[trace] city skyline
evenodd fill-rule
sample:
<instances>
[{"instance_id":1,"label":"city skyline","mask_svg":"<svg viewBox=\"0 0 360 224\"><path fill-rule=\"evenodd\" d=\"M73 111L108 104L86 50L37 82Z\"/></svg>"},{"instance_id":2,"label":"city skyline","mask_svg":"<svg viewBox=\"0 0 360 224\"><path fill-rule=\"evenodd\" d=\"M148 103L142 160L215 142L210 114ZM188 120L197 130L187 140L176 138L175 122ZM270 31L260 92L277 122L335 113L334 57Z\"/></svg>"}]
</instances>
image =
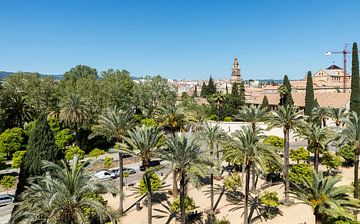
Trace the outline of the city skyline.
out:
<instances>
[{"instance_id":1,"label":"city skyline","mask_svg":"<svg viewBox=\"0 0 360 224\"><path fill-rule=\"evenodd\" d=\"M231 68L234 57L239 57L242 79L281 79L285 73L292 79L302 79L308 70L315 72L334 63L342 68L342 59L341 55L325 56L327 50L342 50L345 43L359 42L360 30L352 28L352 21L356 21L357 9L360 3L356 1L339 2L333 1L310 1L273 3L262 1L251 3L229 1L225 4L212 1L174 1L170 4L165 1L148 2L144 1L136 2L124 1L120 2L108 1L106 5L99 2L75 1L50 2L46 1L18 2L0 2L0 7L5 9L0 22L3 35L0 35L0 70L9 71L36 71L40 73L60 75L77 64L89 65L100 71L110 68L128 70L132 76L161 75L170 79L190 79L205 80L211 75L216 79L228 79L231 74Z\"/></svg>"}]
</instances>

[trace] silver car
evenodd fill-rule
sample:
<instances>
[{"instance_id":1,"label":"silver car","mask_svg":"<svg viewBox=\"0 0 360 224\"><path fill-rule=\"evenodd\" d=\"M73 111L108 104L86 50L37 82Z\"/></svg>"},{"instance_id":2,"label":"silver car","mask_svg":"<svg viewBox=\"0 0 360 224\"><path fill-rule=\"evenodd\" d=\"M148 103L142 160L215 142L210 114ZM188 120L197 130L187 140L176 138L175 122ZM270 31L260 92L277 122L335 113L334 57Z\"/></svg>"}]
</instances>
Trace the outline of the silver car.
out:
<instances>
[{"instance_id":1,"label":"silver car","mask_svg":"<svg viewBox=\"0 0 360 224\"><path fill-rule=\"evenodd\" d=\"M0 195L0 204L1 206L6 205L13 203L14 199L15 199L13 195L7 194L3 194L5 195Z\"/></svg>"}]
</instances>

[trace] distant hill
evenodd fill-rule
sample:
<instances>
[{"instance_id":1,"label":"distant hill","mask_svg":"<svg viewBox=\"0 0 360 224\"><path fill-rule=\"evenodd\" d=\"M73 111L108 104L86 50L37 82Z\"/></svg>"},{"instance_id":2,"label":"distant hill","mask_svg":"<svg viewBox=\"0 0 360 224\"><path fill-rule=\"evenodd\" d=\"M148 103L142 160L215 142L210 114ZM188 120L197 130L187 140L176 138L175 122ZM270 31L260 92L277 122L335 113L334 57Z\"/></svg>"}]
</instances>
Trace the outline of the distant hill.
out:
<instances>
[{"instance_id":1,"label":"distant hill","mask_svg":"<svg viewBox=\"0 0 360 224\"><path fill-rule=\"evenodd\" d=\"M12 72L0 71L0 78L1 80L6 78L6 77L10 75L15 74L15 72ZM62 80L64 78L63 75L48 75L40 74L41 77L50 77L48 76L52 77L57 80Z\"/></svg>"}]
</instances>

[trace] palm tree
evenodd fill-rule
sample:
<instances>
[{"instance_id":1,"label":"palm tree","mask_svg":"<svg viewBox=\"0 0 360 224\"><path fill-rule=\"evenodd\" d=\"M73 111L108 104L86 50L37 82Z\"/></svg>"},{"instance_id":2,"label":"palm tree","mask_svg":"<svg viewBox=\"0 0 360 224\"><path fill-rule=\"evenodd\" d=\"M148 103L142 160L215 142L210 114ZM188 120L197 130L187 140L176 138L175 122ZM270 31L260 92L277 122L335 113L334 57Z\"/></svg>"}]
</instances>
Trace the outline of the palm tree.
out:
<instances>
[{"instance_id":1,"label":"palm tree","mask_svg":"<svg viewBox=\"0 0 360 224\"><path fill-rule=\"evenodd\" d=\"M347 116L347 112L346 114L345 108L330 108L329 111L329 115L335 122L336 126L340 126L343 122L343 121Z\"/></svg>"},{"instance_id":2,"label":"palm tree","mask_svg":"<svg viewBox=\"0 0 360 224\"><path fill-rule=\"evenodd\" d=\"M163 137L163 132L157 127L147 127L144 125L141 127L137 127L129 131L127 135L129 137L124 137L124 141L125 141L127 145L124 151L128 153L141 158L143 166L144 166L146 171L150 168L150 164L151 158L155 157L155 154L160 146L162 137ZM149 173L145 172L144 176L145 180L148 190L147 194L148 216L148 224L152 224L152 201L151 203L152 195L152 191L151 189Z\"/></svg>"},{"instance_id":3,"label":"palm tree","mask_svg":"<svg viewBox=\"0 0 360 224\"><path fill-rule=\"evenodd\" d=\"M322 172L318 173L313 172L311 181L303 177L303 182L304 184L300 186L295 183L292 183L294 187L291 189L290 194L292 195L302 203L311 206L313 209L313 213L315 217L315 224L323 224L322 220L325 216L330 215L336 217L340 216L352 218L351 217L348 210L351 210L359 207L359 203L357 199L353 199L350 195L352 188L351 186L335 186L341 181L341 176L330 176L324 177Z\"/></svg>"},{"instance_id":4,"label":"palm tree","mask_svg":"<svg viewBox=\"0 0 360 224\"><path fill-rule=\"evenodd\" d=\"M299 132L299 136L304 138L308 140L309 149L310 148L314 150L314 169L317 173L318 172L319 160L320 156L320 152L326 150L328 144L334 139L335 139L335 134L331 129L326 127L322 127L315 123L309 122L311 123L305 123L303 127Z\"/></svg>"},{"instance_id":5,"label":"palm tree","mask_svg":"<svg viewBox=\"0 0 360 224\"><path fill-rule=\"evenodd\" d=\"M208 123L204 123L206 124L201 128L201 130L199 134L200 139L206 142L210 155L210 157L213 161L214 164L214 151L216 146L216 149L219 145L219 144L223 143L227 136L223 130L221 129L219 125L212 126ZM214 176L213 167L211 167L210 180L210 188L211 208L211 213L215 212L214 211L214 189L213 182ZM219 154L218 149L216 153L217 155L217 160L219 160ZM219 165L221 164L216 164Z\"/></svg>"},{"instance_id":6,"label":"palm tree","mask_svg":"<svg viewBox=\"0 0 360 224\"><path fill-rule=\"evenodd\" d=\"M113 217L109 214L108 209L101 201L97 195L110 192L114 195L116 193L108 183L99 181L97 178L93 178L91 174L86 169L87 163L80 163L79 158L75 156L70 166L64 161L61 162L61 166L52 162L44 161L44 168L50 172L43 176L34 177L29 179L30 185L20 196L20 200L18 206L13 215L10 223L62 223L66 224L81 223L88 223L90 218L86 214L86 210L91 209L98 217L102 221L109 219L114 223Z\"/></svg>"},{"instance_id":7,"label":"palm tree","mask_svg":"<svg viewBox=\"0 0 360 224\"><path fill-rule=\"evenodd\" d=\"M5 112L9 116L8 119L11 123L11 125L17 126L23 128L25 123L31 121L35 112L34 108L29 105L25 97L22 96L18 94L12 94L11 97L4 99L5 102L3 102L4 106Z\"/></svg>"},{"instance_id":8,"label":"palm tree","mask_svg":"<svg viewBox=\"0 0 360 224\"><path fill-rule=\"evenodd\" d=\"M270 159L276 163L281 164L281 159L274 148L270 146L262 144L261 140L263 137L261 133L259 128L255 128L255 133L252 128L247 126L242 126L241 130L237 130L233 135L232 145L231 149L227 151L226 158L233 161L242 161L245 165L246 180L245 183L245 192L244 215L244 224L248 224L250 221L248 215L249 199L250 171L254 164L259 167L265 169L265 165L266 161Z\"/></svg>"},{"instance_id":9,"label":"palm tree","mask_svg":"<svg viewBox=\"0 0 360 224\"><path fill-rule=\"evenodd\" d=\"M255 133L256 125L258 123L267 121L269 118L269 113L267 112L267 108L263 108L259 106L252 105L248 107L243 107L235 117L235 119L245 122L249 122L253 130L253 133ZM251 190L253 193L256 189L255 177L256 173L256 168L253 164L252 171L252 186Z\"/></svg>"},{"instance_id":10,"label":"palm tree","mask_svg":"<svg viewBox=\"0 0 360 224\"><path fill-rule=\"evenodd\" d=\"M351 112L350 114L350 118L345 121L345 128L341 133L341 140L342 144L347 144L353 147L355 152L354 169L354 198L358 198L359 196L358 187L359 183L358 178L359 159L360 151L360 121L358 116L356 112Z\"/></svg>"},{"instance_id":11,"label":"palm tree","mask_svg":"<svg viewBox=\"0 0 360 224\"><path fill-rule=\"evenodd\" d=\"M92 133L89 137L91 138L98 135L106 136L110 140L114 140L118 143L122 142L123 136L127 136L127 131L131 129L131 128L135 126L135 121L132 112L126 112L119 109L116 106L112 108L107 108L102 115L100 115L98 119L96 124L92 128ZM119 210L121 214L123 211L123 200L122 196L123 190L123 177L122 173L123 167L123 160L122 153L123 152L119 151L119 169L120 173L119 178L119 185L120 199Z\"/></svg>"},{"instance_id":12,"label":"palm tree","mask_svg":"<svg viewBox=\"0 0 360 224\"><path fill-rule=\"evenodd\" d=\"M291 105L284 106L280 106L276 112L275 112L270 121L270 125L269 125L268 129L275 127L283 128L284 136L284 174L283 174L285 181L285 200L287 204L289 202L288 198L289 184L289 150L290 144L289 146L290 141L289 137L290 133L290 130L296 130L302 126L303 122L304 116L302 111L296 111L296 108Z\"/></svg>"},{"instance_id":13,"label":"palm tree","mask_svg":"<svg viewBox=\"0 0 360 224\"><path fill-rule=\"evenodd\" d=\"M180 209L181 223L184 224L186 223L185 210L185 206L184 201L186 192L185 191L187 185L189 181L197 182L199 177L202 177L206 175L205 170L205 165L211 165L211 162L203 156L204 152L201 150L199 145L196 141L192 136L188 137L182 136L174 136L168 139L167 144L168 150L162 152L160 156L165 160L170 162L173 167L176 167L180 175Z\"/></svg>"},{"instance_id":14,"label":"palm tree","mask_svg":"<svg viewBox=\"0 0 360 224\"><path fill-rule=\"evenodd\" d=\"M220 92L217 92L217 93L213 95L212 100L216 103L217 113L217 118L219 122L220 119L220 114L221 106L223 103L225 99L224 95Z\"/></svg>"},{"instance_id":15,"label":"palm tree","mask_svg":"<svg viewBox=\"0 0 360 224\"><path fill-rule=\"evenodd\" d=\"M326 125L326 119L330 116L329 111L327 108L322 107L318 106L318 107L313 108L312 114L312 118L314 121L318 121L320 126L325 127Z\"/></svg>"},{"instance_id":16,"label":"palm tree","mask_svg":"<svg viewBox=\"0 0 360 224\"><path fill-rule=\"evenodd\" d=\"M81 98L79 94L71 94L65 101L61 103L60 118L66 125L75 129L76 141L76 145L80 148L79 129L84 122L89 118L90 114L89 109L87 105L83 99Z\"/></svg>"}]
</instances>

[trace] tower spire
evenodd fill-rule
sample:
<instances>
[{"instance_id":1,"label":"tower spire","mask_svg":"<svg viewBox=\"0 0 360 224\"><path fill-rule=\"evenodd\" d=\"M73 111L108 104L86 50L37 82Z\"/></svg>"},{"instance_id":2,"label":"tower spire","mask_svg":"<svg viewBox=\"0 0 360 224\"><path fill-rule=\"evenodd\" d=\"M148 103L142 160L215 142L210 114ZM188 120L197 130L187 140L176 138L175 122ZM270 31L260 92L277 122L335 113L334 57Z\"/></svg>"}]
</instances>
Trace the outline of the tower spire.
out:
<instances>
[{"instance_id":1,"label":"tower spire","mask_svg":"<svg viewBox=\"0 0 360 224\"><path fill-rule=\"evenodd\" d=\"M233 64L231 71L232 71L231 74L231 82L234 83L240 83L241 81L241 71L240 66L238 60L237 56L236 58L235 56Z\"/></svg>"}]
</instances>

